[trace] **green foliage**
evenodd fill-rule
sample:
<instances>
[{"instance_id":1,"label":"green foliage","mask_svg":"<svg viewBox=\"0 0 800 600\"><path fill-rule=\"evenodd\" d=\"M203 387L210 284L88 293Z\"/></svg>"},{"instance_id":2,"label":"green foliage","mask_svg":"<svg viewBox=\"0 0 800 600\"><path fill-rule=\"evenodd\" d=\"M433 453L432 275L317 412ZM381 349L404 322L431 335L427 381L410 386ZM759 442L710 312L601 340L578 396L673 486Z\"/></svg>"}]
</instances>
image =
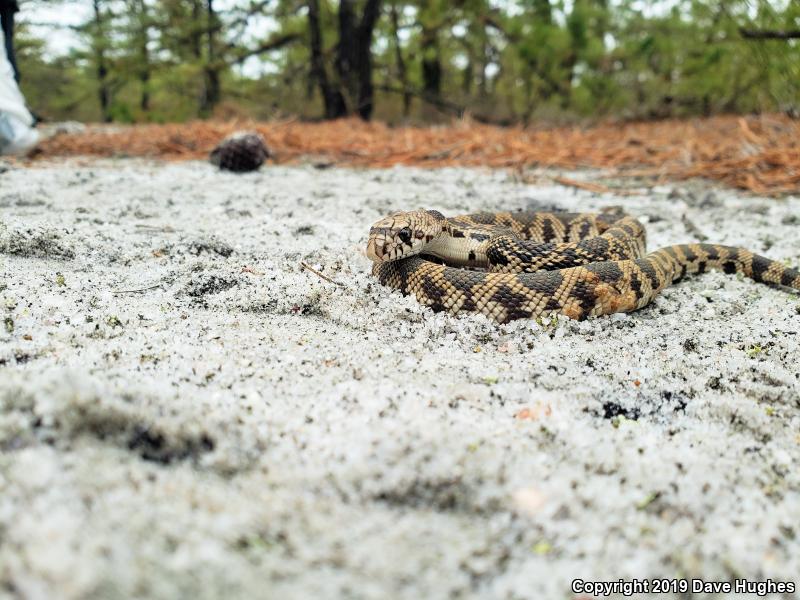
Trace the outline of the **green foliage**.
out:
<instances>
[{"instance_id":1,"label":"green foliage","mask_svg":"<svg viewBox=\"0 0 800 600\"><path fill-rule=\"evenodd\" d=\"M572 120L590 117L647 118L733 112L798 109L800 90L800 40L745 40L741 29L784 31L800 29L800 3L789 0L674 0L655 9L647 2L595 0L384 0L373 40L373 79L376 86L376 117L388 120L442 120L466 113L498 122L528 122L537 118ZM185 120L203 116L267 118L289 114L312 118L323 114L319 89L311 68L306 0L238 1L203 0L79 0L95 10L79 30L81 45L63 56L48 55L44 42L22 26L17 37L24 92L35 111L50 119L105 120L128 122ZM338 0L319 0L323 55L328 75L337 85L334 64L338 41ZM357 14L366 0L355 0Z\"/></svg>"}]
</instances>

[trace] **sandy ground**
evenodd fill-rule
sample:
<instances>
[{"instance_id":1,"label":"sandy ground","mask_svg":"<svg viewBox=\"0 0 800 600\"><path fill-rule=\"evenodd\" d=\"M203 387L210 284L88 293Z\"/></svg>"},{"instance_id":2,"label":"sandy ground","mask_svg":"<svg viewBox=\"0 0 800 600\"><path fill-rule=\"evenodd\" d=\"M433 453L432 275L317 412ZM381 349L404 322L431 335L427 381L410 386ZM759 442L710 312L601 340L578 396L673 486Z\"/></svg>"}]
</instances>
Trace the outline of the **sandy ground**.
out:
<instances>
[{"instance_id":1,"label":"sandy ground","mask_svg":"<svg viewBox=\"0 0 800 600\"><path fill-rule=\"evenodd\" d=\"M682 283L636 314L576 322L518 322L499 327L478 316L438 316L374 282L362 250L369 224L392 210L424 206L451 215L483 209L558 208L589 210L620 203L648 223L650 248L707 237L715 242L740 245L799 265L800 199L767 200L698 185L666 186L638 196L603 197L562 187L525 185L500 172L395 170L381 171L269 167L256 174L232 176L203 163L161 164L121 160L0 168L0 420L0 598L571 598L571 581L669 577L791 581L800 571L800 297L717 272ZM338 287L299 267L303 260L344 285Z\"/></svg>"}]
</instances>

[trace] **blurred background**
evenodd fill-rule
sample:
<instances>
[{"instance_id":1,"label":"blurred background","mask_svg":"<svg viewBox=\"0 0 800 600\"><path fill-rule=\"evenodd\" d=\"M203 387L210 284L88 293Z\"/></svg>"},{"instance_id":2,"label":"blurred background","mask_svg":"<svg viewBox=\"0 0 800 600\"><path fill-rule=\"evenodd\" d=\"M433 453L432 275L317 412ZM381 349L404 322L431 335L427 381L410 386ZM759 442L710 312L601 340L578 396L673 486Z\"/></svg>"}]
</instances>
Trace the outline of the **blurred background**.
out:
<instances>
[{"instance_id":1,"label":"blurred background","mask_svg":"<svg viewBox=\"0 0 800 600\"><path fill-rule=\"evenodd\" d=\"M196 118L319 119L353 116L395 123L433 123L463 116L493 124L568 123L604 118L639 119L781 111L797 116L800 81L800 2L791 0L662 0L412 0L20 0L15 39L22 89L31 108L43 119L126 123L183 121Z\"/></svg>"}]
</instances>

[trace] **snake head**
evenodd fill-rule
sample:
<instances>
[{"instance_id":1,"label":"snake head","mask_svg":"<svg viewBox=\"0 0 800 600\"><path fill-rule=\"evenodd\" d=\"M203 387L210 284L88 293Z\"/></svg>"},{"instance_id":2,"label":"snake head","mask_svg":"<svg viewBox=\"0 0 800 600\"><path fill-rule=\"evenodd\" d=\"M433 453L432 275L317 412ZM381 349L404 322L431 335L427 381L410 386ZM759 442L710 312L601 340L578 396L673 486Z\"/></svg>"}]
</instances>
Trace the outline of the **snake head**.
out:
<instances>
[{"instance_id":1,"label":"snake head","mask_svg":"<svg viewBox=\"0 0 800 600\"><path fill-rule=\"evenodd\" d=\"M397 212L377 222L371 227L367 247L367 257L374 262L388 262L419 254L428 243L441 232L445 218L441 213L431 210L419 210L406 212Z\"/></svg>"}]
</instances>

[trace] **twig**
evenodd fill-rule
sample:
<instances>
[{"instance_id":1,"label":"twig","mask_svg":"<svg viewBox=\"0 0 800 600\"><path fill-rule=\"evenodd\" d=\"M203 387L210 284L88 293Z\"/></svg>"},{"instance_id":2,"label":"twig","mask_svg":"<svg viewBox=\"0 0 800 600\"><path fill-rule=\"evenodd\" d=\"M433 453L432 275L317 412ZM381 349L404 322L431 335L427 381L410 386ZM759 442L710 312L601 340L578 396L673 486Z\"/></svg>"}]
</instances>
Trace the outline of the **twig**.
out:
<instances>
[{"instance_id":1,"label":"twig","mask_svg":"<svg viewBox=\"0 0 800 600\"><path fill-rule=\"evenodd\" d=\"M769 30L753 30L742 28L738 31L743 38L753 40L786 40L800 38L800 30L773 31Z\"/></svg>"},{"instance_id":2,"label":"twig","mask_svg":"<svg viewBox=\"0 0 800 600\"><path fill-rule=\"evenodd\" d=\"M301 267L313 273L319 277L329 282L341 287L344 287L344 284L334 280L318 271L307 264L301 261L300 263Z\"/></svg>"},{"instance_id":3,"label":"twig","mask_svg":"<svg viewBox=\"0 0 800 600\"><path fill-rule=\"evenodd\" d=\"M444 149L422 155L421 158L424 160L435 160L448 158L452 152L461 148L462 148L470 142L467 141L463 141L452 145Z\"/></svg>"},{"instance_id":4,"label":"twig","mask_svg":"<svg viewBox=\"0 0 800 600\"><path fill-rule=\"evenodd\" d=\"M562 185L573 187L590 191L596 193L610 193L612 190L606 186L594 183L575 180L560 176L554 178L554 181Z\"/></svg>"},{"instance_id":5,"label":"twig","mask_svg":"<svg viewBox=\"0 0 800 600\"><path fill-rule=\"evenodd\" d=\"M695 223L689 219L689 217L684 213L681 217L682 222L687 231L695 237L698 241L703 242L707 241L709 239Z\"/></svg>"},{"instance_id":6,"label":"twig","mask_svg":"<svg viewBox=\"0 0 800 600\"><path fill-rule=\"evenodd\" d=\"M136 224L135 227L139 229L143 229L162 232L167 233L173 233L176 231L173 227L169 225L161 226L157 226L146 224Z\"/></svg>"},{"instance_id":7,"label":"twig","mask_svg":"<svg viewBox=\"0 0 800 600\"><path fill-rule=\"evenodd\" d=\"M112 290L111 293L116 295L120 294L131 293L138 293L154 289L171 282L166 281L162 281L156 284L143 288L139 289L123 290Z\"/></svg>"}]
</instances>

